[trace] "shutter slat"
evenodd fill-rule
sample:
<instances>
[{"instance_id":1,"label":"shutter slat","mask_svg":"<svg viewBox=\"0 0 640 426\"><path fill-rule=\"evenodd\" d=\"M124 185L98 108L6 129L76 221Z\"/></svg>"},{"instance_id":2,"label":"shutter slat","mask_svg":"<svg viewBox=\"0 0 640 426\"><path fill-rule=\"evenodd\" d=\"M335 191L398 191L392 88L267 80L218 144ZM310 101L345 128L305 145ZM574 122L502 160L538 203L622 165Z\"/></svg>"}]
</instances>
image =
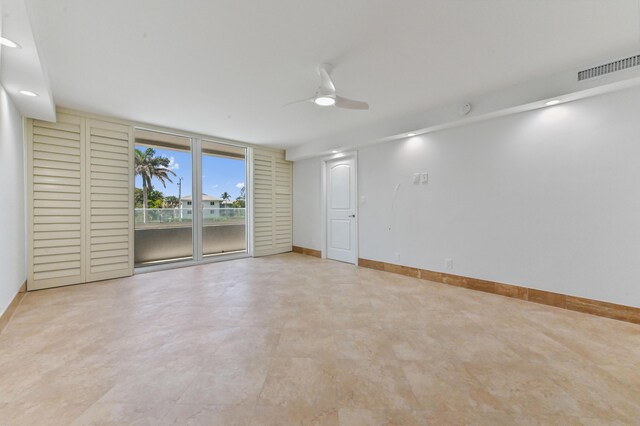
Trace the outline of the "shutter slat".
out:
<instances>
[{"instance_id":1,"label":"shutter slat","mask_svg":"<svg viewBox=\"0 0 640 426\"><path fill-rule=\"evenodd\" d=\"M36 261L38 260L38 256L47 256L60 254L77 253L79 256L81 251L79 246L74 246L49 247L47 247L34 249L34 256L36 257Z\"/></svg>"},{"instance_id":2,"label":"shutter slat","mask_svg":"<svg viewBox=\"0 0 640 426\"><path fill-rule=\"evenodd\" d=\"M72 156L76 156L78 151L78 147L70 147L44 143L34 143L33 148L34 152L38 152L58 154L67 154Z\"/></svg>"},{"instance_id":3,"label":"shutter slat","mask_svg":"<svg viewBox=\"0 0 640 426\"><path fill-rule=\"evenodd\" d=\"M54 169L69 170L73 170L80 171L81 169L79 163L65 162L60 162L40 159L34 158L33 163L34 167L49 168Z\"/></svg>"},{"instance_id":4,"label":"shutter slat","mask_svg":"<svg viewBox=\"0 0 640 426\"><path fill-rule=\"evenodd\" d=\"M129 258L128 254L124 255L118 256L111 256L102 258L94 257L92 256L91 262L91 266L95 266L113 264L119 264L128 262Z\"/></svg>"},{"instance_id":5,"label":"shutter slat","mask_svg":"<svg viewBox=\"0 0 640 426\"><path fill-rule=\"evenodd\" d=\"M43 264L55 263L60 262L75 261L80 262L80 253L68 253L70 254L48 255L39 256L35 263L36 265Z\"/></svg>"},{"instance_id":6,"label":"shutter slat","mask_svg":"<svg viewBox=\"0 0 640 426\"><path fill-rule=\"evenodd\" d=\"M77 131L53 129L44 127L41 122L38 122L36 126L35 124L33 133L36 135L40 135L58 139L69 140L80 141L80 128L78 127Z\"/></svg>"},{"instance_id":7,"label":"shutter slat","mask_svg":"<svg viewBox=\"0 0 640 426\"><path fill-rule=\"evenodd\" d=\"M57 262L37 264L34 265L34 273L54 271L65 270L74 270L80 268L80 261L68 261L64 262Z\"/></svg>"},{"instance_id":8,"label":"shutter slat","mask_svg":"<svg viewBox=\"0 0 640 426\"><path fill-rule=\"evenodd\" d=\"M59 239L80 238L80 230L75 231L38 231L34 232L34 241L43 240L48 240Z\"/></svg>"},{"instance_id":9,"label":"shutter slat","mask_svg":"<svg viewBox=\"0 0 640 426\"><path fill-rule=\"evenodd\" d=\"M76 280L77 274L78 276L77 269L79 268L70 268L72 269L56 270L44 272L33 272L33 278L34 280L43 282L48 281L52 281L55 279L65 279L62 281L71 284L81 282ZM57 284L60 285L67 285L65 284Z\"/></svg>"},{"instance_id":10,"label":"shutter slat","mask_svg":"<svg viewBox=\"0 0 640 426\"><path fill-rule=\"evenodd\" d=\"M63 147L80 148L80 141L76 140L62 139L48 136L38 135L34 135L33 138L34 146L36 143L41 144L55 145Z\"/></svg>"},{"instance_id":11,"label":"shutter slat","mask_svg":"<svg viewBox=\"0 0 640 426\"><path fill-rule=\"evenodd\" d=\"M129 154L129 148L127 143L115 145L116 144L102 144L94 143L92 149L96 152L102 152L122 154L126 156Z\"/></svg>"},{"instance_id":12,"label":"shutter slat","mask_svg":"<svg viewBox=\"0 0 640 426\"><path fill-rule=\"evenodd\" d=\"M119 175L121 174L125 174L125 175L129 173L128 167L123 167L105 166L97 164L92 165L92 171L94 172L98 172L110 174L111 173L115 173Z\"/></svg>"},{"instance_id":13,"label":"shutter slat","mask_svg":"<svg viewBox=\"0 0 640 426\"><path fill-rule=\"evenodd\" d=\"M91 244L98 246L105 244L118 243L128 243L128 235L119 235L115 236L111 235L107 236L95 236L95 232L94 235L91 239Z\"/></svg>"},{"instance_id":14,"label":"shutter slat","mask_svg":"<svg viewBox=\"0 0 640 426\"><path fill-rule=\"evenodd\" d=\"M112 274L116 271L121 271L120 273L126 274L129 269L129 262L122 262L120 263L108 264L100 266L92 266L90 270L92 274L102 274L100 273Z\"/></svg>"},{"instance_id":15,"label":"shutter slat","mask_svg":"<svg viewBox=\"0 0 640 426\"><path fill-rule=\"evenodd\" d=\"M64 231L80 231L81 229L79 223L51 223L49 224L34 224L33 226L34 232L43 232Z\"/></svg>"},{"instance_id":16,"label":"shutter slat","mask_svg":"<svg viewBox=\"0 0 640 426\"><path fill-rule=\"evenodd\" d=\"M65 177L79 179L80 177L80 171L72 170L57 169L47 168L34 168L33 173L34 176L46 176Z\"/></svg>"},{"instance_id":17,"label":"shutter slat","mask_svg":"<svg viewBox=\"0 0 640 426\"><path fill-rule=\"evenodd\" d=\"M97 252L114 250L125 249L128 253L128 242L110 243L96 243L94 238L92 240L92 252Z\"/></svg>"}]
</instances>

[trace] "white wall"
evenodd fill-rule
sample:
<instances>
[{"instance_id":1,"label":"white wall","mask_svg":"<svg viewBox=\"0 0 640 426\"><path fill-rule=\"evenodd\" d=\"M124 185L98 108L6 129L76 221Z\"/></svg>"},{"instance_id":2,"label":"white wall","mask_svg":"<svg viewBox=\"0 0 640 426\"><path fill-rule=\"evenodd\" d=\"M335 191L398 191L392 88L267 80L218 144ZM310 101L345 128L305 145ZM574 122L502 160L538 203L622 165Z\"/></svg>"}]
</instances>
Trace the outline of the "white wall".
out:
<instances>
[{"instance_id":1,"label":"white wall","mask_svg":"<svg viewBox=\"0 0 640 426\"><path fill-rule=\"evenodd\" d=\"M293 162L293 245L308 248L319 250L321 249L321 232L320 227L322 226L321 217L321 171L320 160L316 159L300 161Z\"/></svg>"},{"instance_id":2,"label":"white wall","mask_svg":"<svg viewBox=\"0 0 640 426\"><path fill-rule=\"evenodd\" d=\"M490 280L605 301L640 307L640 119L640 89L632 89L394 142L372 146L359 150L359 257ZM320 159L294 162L294 244L320 250ZM415 172L429 172L429 183L425 186L411 185L411 174ZM453 258L454 270L444 270L444 258ZM393 214L391 208L394 189L400 183Z\"/></svg>"},{"instance_id":3,"label":"white wall","mask_svg":"<svg viewBox=\"0 0 640 426\"><path fill-rule=\"evenodd\" d=\"M3 313L18 291L20 287L25 281L27 276L26 257L25 185L24 172L23 122L22 117L2 86L0 86L0 196L2 203L0 210L0 314Z\"/></svg>"}]
</instances>

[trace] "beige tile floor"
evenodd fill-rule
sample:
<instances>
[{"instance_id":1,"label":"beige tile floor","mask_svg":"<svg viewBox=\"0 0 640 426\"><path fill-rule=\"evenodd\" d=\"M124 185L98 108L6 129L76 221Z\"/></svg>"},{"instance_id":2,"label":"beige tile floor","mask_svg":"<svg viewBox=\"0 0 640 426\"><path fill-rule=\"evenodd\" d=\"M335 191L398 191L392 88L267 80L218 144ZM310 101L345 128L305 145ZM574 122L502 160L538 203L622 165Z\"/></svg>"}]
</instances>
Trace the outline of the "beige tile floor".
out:
<instances>
[{"instance_id":1,"label":"beige tile floor","mask_svg":"<svg viewBox=\"0 0 640 426\"><path fill-rule=\"evenodd\" d=\"M258 259L248 259L134 276L130 278L28 293L0 339L0 425L91 424L323 425L524 424L640 424L640 326L300 255L290 254Z\"/></svg>"}]
</instances>

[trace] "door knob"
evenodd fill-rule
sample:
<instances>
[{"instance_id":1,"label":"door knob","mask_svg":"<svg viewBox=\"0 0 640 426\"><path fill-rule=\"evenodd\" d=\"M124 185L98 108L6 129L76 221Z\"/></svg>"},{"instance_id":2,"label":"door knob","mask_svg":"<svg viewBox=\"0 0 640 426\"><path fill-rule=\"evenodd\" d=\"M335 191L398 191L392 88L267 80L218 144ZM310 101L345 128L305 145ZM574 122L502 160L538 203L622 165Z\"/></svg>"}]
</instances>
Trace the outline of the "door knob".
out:
<instances>
[{"instance_id":1,"label":"door knob","mask_svg":"<svg viewBox=\"0 0 640 426\"><path fill-rule=\"evenodd\" d=\"M350 215L347 217L354 218L357 216L354 214Z\"/></svg>"}]
</instances>

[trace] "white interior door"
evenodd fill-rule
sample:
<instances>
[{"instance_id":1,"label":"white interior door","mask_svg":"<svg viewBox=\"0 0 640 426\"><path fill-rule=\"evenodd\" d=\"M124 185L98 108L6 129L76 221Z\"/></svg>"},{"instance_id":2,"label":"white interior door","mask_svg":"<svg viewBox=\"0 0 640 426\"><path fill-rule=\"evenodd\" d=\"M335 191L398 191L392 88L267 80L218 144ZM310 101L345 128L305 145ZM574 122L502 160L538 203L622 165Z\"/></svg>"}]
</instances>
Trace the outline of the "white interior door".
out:
<instances>
[{"instance_id":1,"label":"white interior door","mask_svg":"<svg viewBox=\"0 0 640 426\"><path fill-rule=\"evenodd\" d=\"M356 264L357 259L356 246L356 231L357 227L356 212L356 171L355 158L351 157L327 161L326 170L327 239L327 258L344 262Z\"/></svg>"}]
</instances>

